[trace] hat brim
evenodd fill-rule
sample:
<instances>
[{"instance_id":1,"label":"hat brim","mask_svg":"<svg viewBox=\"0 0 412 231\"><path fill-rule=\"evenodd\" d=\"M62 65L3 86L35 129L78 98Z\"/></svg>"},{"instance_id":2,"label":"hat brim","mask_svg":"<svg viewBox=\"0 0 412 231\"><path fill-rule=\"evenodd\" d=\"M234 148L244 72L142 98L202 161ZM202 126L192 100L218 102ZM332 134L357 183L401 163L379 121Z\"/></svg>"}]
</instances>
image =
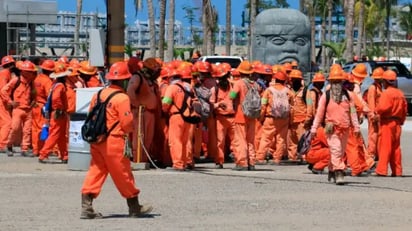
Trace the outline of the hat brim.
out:
<instances>
[{"instance_id":1,"label":"hat brim","mask_svg":"<svg viewBox=\"0 0 412 231\"><path fill-rule=\"evenodd\" d=\"M57 73L55 72L51 73L49 77L54 79L62 77L68 76L72 73L69 71L64 71L66 72L61 72Z\"/></svg>"},{"instance_id":2,"label":"hat brim","mask_svg":"<svg viewBox=\"0 0 412 231\"><path fill-rule=\"evenodd\" d=\"M245 71L241 70L243 71L239 70L237 71L241 74L252 74L253 73L253 69L252 71Z\"/></svg>"},{"instance_id":3,"label":"hat brim","mask_svg":"<svg viewBox=\"0 0 412 231\"><path fill-rule=\"evenodd\" d=\"M359 78L366 78L367 76L367 74L361 74L353 70L352 73L354 75Z\"/></svg>"}]
</instances>

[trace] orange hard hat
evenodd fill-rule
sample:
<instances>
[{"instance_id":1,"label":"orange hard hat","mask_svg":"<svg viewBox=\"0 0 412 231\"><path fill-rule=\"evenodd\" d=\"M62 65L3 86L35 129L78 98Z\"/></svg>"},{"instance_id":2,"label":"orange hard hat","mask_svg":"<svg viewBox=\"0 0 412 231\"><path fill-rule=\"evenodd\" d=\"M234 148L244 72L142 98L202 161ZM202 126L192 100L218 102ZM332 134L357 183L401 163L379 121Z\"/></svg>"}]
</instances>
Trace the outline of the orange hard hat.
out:
<instances>
[{"instance_id":1,"label":"orange hard hat","mask_svg":"<svg viewBox=\"0 0 412 231\"><path fill-rule=\"evenodd\" d=\"M83 61L80 63L80 67L78 71L83 74L88 75L95 75L97 71L97 68L96 67L91 65L89 61Z\"/></svg>"},{"instance_id":2,"label":"orange hard hat","mask_svg":"<svg viewBox=\"0 0 412 231\"><path fill-rule=\"evenodd\" d=\"M160 71L161 67L161 64L154 58L148 58L143 61L143 67L147 68L155 72Z\"/></svg>"},{"instance_id":3,"label":"orange hard hat","mask_svg":"<svg viewBox=\"0 0 412 231\"><path fill-rule=\"evenodd\" d=\"M79 60L75 58L71 60L69 64L69 66L73 68L78 69L81 67L80 64Z\"/></svg>"},{"instance_id":4,"label":"orange hard hat","mask_svg":"<svg viewBox=\"0 0 412 231\"><path fill-rule=\"evenodd\" d=\"M282 65L276 64L272 66L272 72L275 73L279 71L284 71L284 69Z\"/></svg>"},{"instance_id":5,"label":"orange hard hat","mask_svg":"<svg viewBox=\"0 0 412 231\"><path fill-rule=\"evenodd\" d=\"M355 83L355 79L353 75L349 73L343 72L343 74L347 81L351 83Z\"/></svg>"},{"instance_id":6,"label":"orange hard hat","mask_svg":"<svg viewBox=\"0 0 412 231\"><path fill-rule=\"evenodd\" d=\"M291 71L289 75L290 78L294 78L303 79L302 74L303 73L299 70L295 69Z\"/></svg>"},{"instance_id":7,"label":"orange hard hat","mask_svg":"<svg viewBox=\"0 0 412 231\"><path fill-rule=\"evenodd\" d=\"M106 76L106 79L111 80L119 80L130 79L132 74L129 71L127 63L123 61L119 61L121 62L116 62L110 67L109 72Z\"/></svg>"},{"instance_id":8,"label":"orange hard hat","mask_svg":"<svg viewBox=\"0 0 412 231\"><path fill-rule=\"evenodd\" d=\"M388 70L384 72L382 76L382 80L383 79L391 81L396 80L397 76L396 72L392 70Z\"/></svg>"},{"instance_id":9,"label":"orange hard hat","mask_svg":"<svg viewBox=\"0 0 412 231\"><path fill-rule=\"evenodd\" d=\"M277 72L273 74L272 78L274 78L278 80L285 81L289 78L288 77L287 74L283 71L277 71Z\"/></svg>"},{"instance_id":10,"label":"orange hard hat","mask_svg":"<svg viewBox=\"0 0 412 231\"><path fill-rule=\"evenodd\" d=\"M361 63L360 63L356 65L354 69L353 69L351 73L355 76L353 77L364 78L368 75L367 70L367 68L365 64Z\"/></svg>"},{"instance_id":11,"label":"orange hard hat","mask_svg":"<svg viewBox=\"0 0 412 231\"><path fill-rule=\"evenodd\" d=\"M73 67L69 66L68 69L69 72L70 70L70 74L68 75L69 77L74 76L78 76L79 75L78 70L78 68Z\"/></svg>"},{"instance_id":12,"label":"orange hard hat","mask_svg":"<svg viewBox=\"0 0 412 231\"><path fill-rule=\"evenodd\" d=\"M239 73L244 74L252 74L253 72L253 68L250 62L248 61L242 61L237 68L237 71L238 69Z\"/></svg>"},{"instance_id":13,"label":"orange hard hat","mask_svg":"<svg viewBox=\"0 0 412 231\"><path fill-rule=\"evenodd\" d=\"M195 63L197 70L197 72L204 73L211 73L212 71L212 67L210 63L208 62L202 62L200 61Z\"/></svg>"},{"instance_id":14,"label":"orange hard hat","mask_svg":"<svg viewBox=\"0 0 412 231\"><path fill-rule=\"evenodd\" d=\"M54 71L55 66L55 62L52 60L48 59L44 61L43 62L40 67L41 69L49 71Z\"/></svg>"},{"instance_id":15,"label":"orange hard hat","mask_svg":"<svg viewBox=\"0 0 412 231\"><path fill-rule=\"evenodd\" d=\"M262 65L261 61L257 60L255 60L251 62L251 64L253 67L254 69L256 65L257 66Z\"/></svg>"},{"instance_id":16,"label":"orange hard hat","mask_svg":"<svg viewBox=\"0 0 412 231\"><path fill-rule=\"evenodd\" d=\"M228 73L223 66L219 65L217 65L217 67L216 65L214 69L213 67L212 77L217 78L223 77L224 76Z\"/></svg>"},{"instance_id":17,"label":"orange hard hat","mask_svg":"<svg viewBox=\"0 0 412 231\"><path fill-rule=\"evenodd\" d=\"M20 69L22 71L27 71L36 72L37 70L36 66L31 62L29 61L24 61L21 66Z\"/></svg>"},{"instance_id":18,"label":"orange hard hat","mask_svg":"<svg viewBox=\"0 0 412 231\"><path fill-rule=\"evenodd\" d=\"M178 72L182 79L192 79L192 72L190 67L185 67L187 68L182 68L178 70Z\"/></svg>"},{"instance_id":19,"label":"orange hard hat","mask_svg":"<svg viewBox=\"0 0 412 231\"><path fill-rule=\"evenodd\" d=\"M288 62L287 62L283 64L284 69L286 72L291 71L293 70L291 69L293 69L291 64Z\"/></svg>"},{"instance_id":20,"label":"orange hard hat","mask_svg":"<svg viewBox=\"0 0 412 231\"><path fill-rule=\"evenodd\" d=\"M158 57L154 59L160 64L161 67L163 64L163 60L160 58Z\"/></svg>"},{"instance_id":21,"label":"orange hard hat","mask_svg":"<svg viewBox=\"0 0 412 231\"><path fill-rule=\"evenodd\" d=\"M273 73L272 67L271 66L266 64L261 64L263 65L259 65L255 67L254 68L254 72L259 74L268 75L272 75Z\"/></svg>"},{"instance_id":22,"label":"orange hard hat","mask_svg":"<svg viewBox=\"0 0 412 231\"><path fill-rule=\"evenodd\" d=\"M332 70L337 68L342 69L341 65L336 63L334 64L332 64L330 68L330 71L332 71Z\"/></svg>"},{"instance_id":23,"label":"orange hard hat","mask_svg":"<svg viewBox=\"0 0 412 231\"><path fill-rule=\"evenodd\" d=\"M67 76L71 74L71 71L68 71L66 68L66 64L61 62L56 62L54 69L54 72L50 74L49 78L58 78Z\"/></svg>"},{"instance_id":24,"label":"orange hard hat","mask_svg":"<svg viewBox=\"0 0 412 231\"><path fill-rule=\"evenodd\" d=\"M69 64L69 60L68 57L63 55L64 56L61 56L58 60L58 62L65 63L63 64L67 65Z\"/></svg>"},{"instance_id":25,"label":"orange hard hat","mask_svg":"<svg viewBox=\"0 0 412 231\"><path fill-rule=\"evenodd\" d=\"M139 63L141 60L139 58L135 57L131 57L127 62L127 67L128 65L129 72L133 74L137 72L141 69Z\"/></svg>"},{"instance_id":26,"label":"orange hard hat","mask_svg":"<svg viewBox=\"0 0 412 231\"><path fill-rule=\"evenodd\" d=\"M166 78L170 77L169 72L171 71L167 68L162 68L159 76L161 78Z\"/></svg>"},{"instance_id":27,"label":"orange hard hat","mask_svg":"<svg viewBox=\"0 0 412 231\"><path fill-rule=\"evenodd\" d=\"M16 68L21 69L21 67L23 63L23 61L19 60L16 62Z\"/></svg>"},{"instance_id":28,"label":"orange hard hat","mask_svg":"<svg viewBox=\"0 0 412 231\"><path fill-rule=\"evenodd\" d=\"M344 73L342 69L336 68L334 68L329 74L329 80L345 80L346 78L343 73Z\"/></svg>"},{"instance_id":29,"label":"orange hard hat","mask_svg":"<svg viewBox=\"0 0 412 231\"><path fill-rule=\"evenodd\" d=\"M325 77L323 73L319 72L317 72L314 76L312 80L312 82L325 82Z\"/></svg>"},{"instance_id":30,"label":"orange hard hat","mask_svg":"<svg viewBox=\"0 0 412 231\"><path fill-rule=\"evenodd\" d=\"M231 72L231 75L234 77L240 77L240 74L238 70L237 69L233 69Z\"/></svg>"},{"instance_id":31,"label":"orange hard hat","mask_svg":"<svg viewBox=\"0 0 412 231\"><path fill-rule=\"evenodd\" d=\"M11 56L4 56L1 60L1 66L7 65L7 64L11 63L15 63L15 61L13 57Z\"/></svg>"},{"instance_id":32,"label":"orange hard hat","mask_svg":"<svg viewBox=\"0 0 412 231\"><path fill-rule=\"evenodd\" d=\"M372 78L375 79L382 79L383 73L384 73L384 69L382 67L378 67L374 69L372 74Z\"/></svg>"},{"instance_id":33,"label":"orange hard hat","mask_svg":"<svg viewBox=\"0 0 412 231\"><path fill-rule=\"evenodd\" d=\"M227 72L231 71L232 68L230 64L225 62L223 63L221 63L220 66L222 66L225 70Z\"/></svg>"}]
</instances>

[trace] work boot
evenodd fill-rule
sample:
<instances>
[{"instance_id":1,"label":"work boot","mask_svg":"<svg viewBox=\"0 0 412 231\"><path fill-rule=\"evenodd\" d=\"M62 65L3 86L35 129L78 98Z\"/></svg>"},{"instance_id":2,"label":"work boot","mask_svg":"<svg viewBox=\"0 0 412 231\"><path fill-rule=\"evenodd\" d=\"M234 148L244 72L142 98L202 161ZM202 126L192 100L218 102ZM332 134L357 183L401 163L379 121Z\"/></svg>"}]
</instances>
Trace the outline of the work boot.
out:
<instances>
[{"instance_id":1,"label":"work boot","mask_svg":"<svg viewBox=\"0 0 412 231\"><path fill-rule=\"evenodd\" d=\"M13 148L11 147L7 147L7 152L6 150L7 156L12 157L14 155L13 150Z\"/></svg>"},{"instance_id":2,"label":"work boot","mask_svg":"<svg viewBox=\"0 0 412 231\"><path fill-rule=\"evenodd\" d=\"M328 182L331 182L333 179L333 183L335 183L336 182L335 173L334 171L329 171L328 174Z\"/></svg>"},{"instance_id":3,"label":"work boot","mask_svg":"<svg viewBox=\"0 0 412 231\"><path fill-rule=\"evenodd\" d=\"M344 174L343 170L337 170L336 172L335 170L336 185L344 185Z\"/></svg>"},{"instance_id":4,"label":"work boot","mask_svg":"<svg viewBox=\"0 0 412 231\"><path fill-rule=\"evenodd\" d=\"M102 218L102 214L98 212L94 211L93 207L92 206L93 197L92 194L82 194L81 204L82 206L81 214L80 218L83 219L89 219Z\"/></svg>"},{"instance_id":5,"label":"work boot","mask_svg":"<svg viewBox=\"0 0 412 231\"><path fill-rule=\"evenodd\" d=\"M129 208L129 216L134 218L141 217L146 214L150 213L153 209L154 208L150 205L140 205L139 202L137 195L136 197L130 198L127 199L127 203Z\"/></svg>"}]
</instances>

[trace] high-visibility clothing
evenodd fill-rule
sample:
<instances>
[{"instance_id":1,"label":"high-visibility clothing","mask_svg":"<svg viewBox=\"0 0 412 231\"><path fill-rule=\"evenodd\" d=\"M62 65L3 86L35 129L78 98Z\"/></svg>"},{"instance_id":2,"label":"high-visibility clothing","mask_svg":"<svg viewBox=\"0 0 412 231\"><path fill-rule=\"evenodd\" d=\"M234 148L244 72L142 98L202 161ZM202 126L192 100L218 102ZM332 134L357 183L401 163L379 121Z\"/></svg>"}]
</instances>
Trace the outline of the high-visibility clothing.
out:
<instances>
[{"instance_id":1,"label":"high-visibility clothing","mask_svg":"<svg viewBox=\"0 0 412 231\"><path fill-rule=\"evenodd\" d=\"M8 108L7 101L1 99L0 102L0 149L4 150L6 147L9 134L11 127L11 110ZM1 70L0 71L0 90L9 82L12 76L11 70L7 69L3 69Z\"/></svg>"}]
</instances>

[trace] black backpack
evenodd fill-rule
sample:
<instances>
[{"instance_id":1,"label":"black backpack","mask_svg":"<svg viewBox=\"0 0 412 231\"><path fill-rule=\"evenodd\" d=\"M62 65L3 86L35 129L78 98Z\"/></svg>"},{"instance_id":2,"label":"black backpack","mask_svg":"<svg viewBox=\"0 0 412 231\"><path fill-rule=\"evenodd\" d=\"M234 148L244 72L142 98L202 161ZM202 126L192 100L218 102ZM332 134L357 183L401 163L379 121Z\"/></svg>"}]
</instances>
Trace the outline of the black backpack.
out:
<instances>
[{"instance_id":1,"label":"black backpack","mask_svg":"<svg viewBox=\"0 0 412 231\"><path fill-rule=\"evenodd\" d=\"M119 121L115 122L109 130L106 125L106 107L109 102L113 96L122 92L120 91L116 91L110 94L103 103L100 99L100 94L102 90L99 90L97 97L97 102L88 114L86 119L81 129L82 137L83 140L89 143L99 143L105 140L110 133L119 123Z\"/></svg>"}]
</instances>

